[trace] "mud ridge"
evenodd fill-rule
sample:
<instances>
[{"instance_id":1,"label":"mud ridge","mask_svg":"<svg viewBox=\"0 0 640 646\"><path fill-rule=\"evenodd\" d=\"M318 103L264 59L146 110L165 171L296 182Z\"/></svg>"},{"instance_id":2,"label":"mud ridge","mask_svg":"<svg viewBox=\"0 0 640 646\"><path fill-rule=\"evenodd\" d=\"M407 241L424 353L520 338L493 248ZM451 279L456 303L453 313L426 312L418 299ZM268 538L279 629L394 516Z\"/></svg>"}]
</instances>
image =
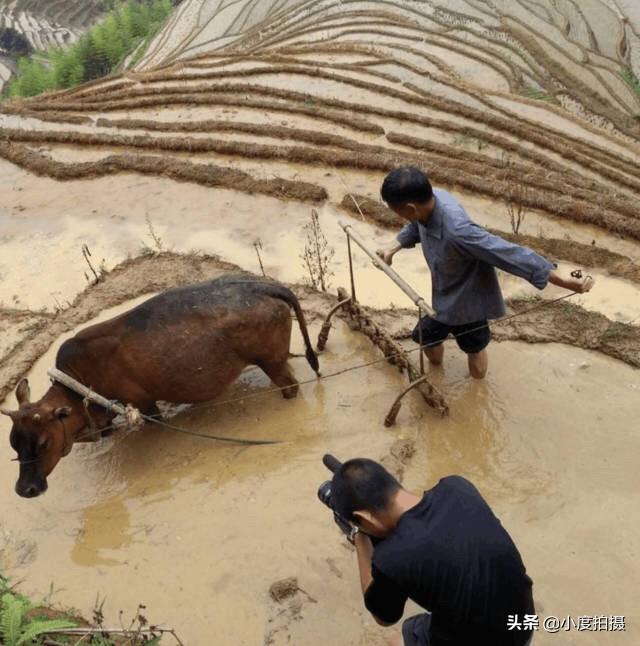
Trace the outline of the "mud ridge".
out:
<instances>
[{"instance_id":1,"label":"mud ridge","mask_svg":"<svg viewBox=\"0 0 640 646\"><path fill-rule=\"evenodd\" d=\"M310 105L317 110L321 106L326 109L343 111L347 114L364 114L393 118L412 123L454 131L471 126L399 110L392 110L364 104L357 104L341 100L295 91L248 83L222 83L214 85L192 84L188 88L166 87L146 87L113 93L105 101L83 102L42 102L35 100L27 105L33 111L111 111L171 104L187 105L204 103L197 100L197 95L240 94L249 95L246 100L250 106L257 95L280 99L298 104L302 110ZM637 175L637 165L585 140L569 136L557 130L540 125L535 127L524 120L489 114L440 97L426 98L358 80L355 86L404 100L409 104L415 104L471 120L482 126L488 126L499 132L506 132L519 140L531 142L573 161L582 161L582 157L576 159L576 151L633 176ZM315 75L333 80L332 75L319 72ZM483 130L476 128L477 138L482 139ZM350 82L350 77L338 77L345 82ZM142 100L150 97L156 97L155 101Z\"/></svg>"},{"instance_id":2,"label":"mud ridge","mask_svg":"<svg viewBox=\"0 0 640 646\"><path fill-rule=\"evenodd\" d=\"M320 149L304 146L276 146L217 140L162 138L66 132L16 131L3 129L4 136L27 142L51 142L73 144L96 144L184 152L214 152L220 154L358 169L387 172L400 165L413 163L426 169L434 181L500 199L504 199L505 171L478 162L458 161L447 156L423 153L415 156L381 147L361 145L349 151ZM255 180L240 171L164 158L129 155L111 156L97 162L72 163L57 162L18 144L0 142L0 155L24 168L59 179L75 179L100 176L124 170L167 176L177 180L192 181L206 185L234 187L245 192L256 192L302 200L321 201L327 197L325 189L312 185L284 180ZM586 222L640 240L640 218L632 203L610 200L596 192L581 190L579 200L568 194L567 184L530 172L522 176L522 182L530 188L520 200L526 206L580 222ZM618 208L622 213L607 208L607 202Z\"/></svg>"},{"instance_id":3,"label":"mud ridge","mask_svg":"<svg viewBox=\"0 0 640 646\"><path fill-rule=\"evenodd\" d=\"M258 193L274 197L303 201L320 202L326 200L328 196L324 188L312 184L282 179L267 180L254 178L244 172L211 164L198 164L166 157L135 155L131 154L113 155L99 161L68 164L52 160L21 145L0 140L0 156L9 161L38 175L49 177L62 181L95 178L123 172L134 172L142 174L167 177L176 181L191 182L206 186L232 189L251 194Z\"/></svg>"}]
</instances>

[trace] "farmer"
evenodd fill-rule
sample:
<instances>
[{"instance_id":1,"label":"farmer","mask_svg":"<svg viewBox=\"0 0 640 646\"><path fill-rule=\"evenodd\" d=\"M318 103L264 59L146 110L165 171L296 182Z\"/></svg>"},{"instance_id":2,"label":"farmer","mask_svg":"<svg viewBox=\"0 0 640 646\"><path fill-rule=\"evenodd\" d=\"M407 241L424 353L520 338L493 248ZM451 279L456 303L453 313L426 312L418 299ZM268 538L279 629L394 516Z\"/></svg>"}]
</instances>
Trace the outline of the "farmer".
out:
<instances>
[{"instance_id":1,"label":"farmer","mask_svg":"<svg viewBox=\"0 0 640 646\"><path fill-rule=\"evenodd\" d=\"M376 251L379 257L390 266L395 254L402 249L413 248L419 242L431 272L432 282L432 303L437 315L433 318L425 315L411 336L415 342L420 342L420 331L425 354L432 365L441 365L444 353L443 342L450 333L454 336L460 349L467 354L470 374L477 379L485 378L488 366L487 347L491 338L488 320L505 316L505 306L496 273L495 267L525 279L541 290L551 283L578 293L588 292L593 287L593 279L562 278L555 270L555 265L529 249L509 242L489 233L470 219L465 210L452 195L443 190L433 189L427 176L416 167L401 167L391 172L384 181L381 191L382 198L393 211L408 222L391 245Z\"/></svg>"},{"instance_id":2,"label":"farmer","mask_svg":"<svg viewBox=\"0 0 640 646\"><path fill-rule=\"evenodd\" d=\"M446 477L420 497L404 489L377 461L359 458L345 462L334 474L331 485L331 495L336 521L355 546L365 606L380 625L389 626L401 619L408 598L430 612L405 619L402 628L404 646L523 646L530 643L535 619L531 580L513 541L475 487L467 479L457 476ZM391 644L402 643L399 634Z\"/></svg>"}]
</instances>

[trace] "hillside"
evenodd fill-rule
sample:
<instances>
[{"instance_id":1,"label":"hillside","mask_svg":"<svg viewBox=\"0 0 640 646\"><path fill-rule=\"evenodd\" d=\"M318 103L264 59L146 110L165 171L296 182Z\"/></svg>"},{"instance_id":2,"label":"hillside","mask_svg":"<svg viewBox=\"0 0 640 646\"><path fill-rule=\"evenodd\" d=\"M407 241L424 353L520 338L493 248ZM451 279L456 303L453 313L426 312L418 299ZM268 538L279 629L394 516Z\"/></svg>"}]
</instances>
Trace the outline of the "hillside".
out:
<instances>
[{"instance_id":1,"label":"hillside","mask_svg":"<svg viewBox=\"0 0 640 646\"><path fill-rule=\"evenodd\" d=\"M52 46L64 47L76 41L102 14L105 8L105 0L0 0L0 91L15 69L16 58L32 51L43 51Z\"/></svg>"}]
</instances>

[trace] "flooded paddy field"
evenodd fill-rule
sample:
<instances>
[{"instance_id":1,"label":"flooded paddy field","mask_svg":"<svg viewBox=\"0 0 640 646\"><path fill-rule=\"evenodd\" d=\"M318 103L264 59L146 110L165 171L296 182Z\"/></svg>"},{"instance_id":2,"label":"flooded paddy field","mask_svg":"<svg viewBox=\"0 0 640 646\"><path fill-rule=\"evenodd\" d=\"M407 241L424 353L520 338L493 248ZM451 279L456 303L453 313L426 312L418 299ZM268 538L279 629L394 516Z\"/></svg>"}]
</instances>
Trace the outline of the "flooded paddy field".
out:
<instances>
[{"instance_id":1,"label":"flooded paddy field","mask_svg":"<svg viewBox=\"0 0 640 646\"><path fill-rule=\"evenodd\" d=\"M263 447L226 446L152 427L74 449L51 478L49 492L35 501L18 499L12 491L17 469L2 469L3 512L19 562L7 547L3 550L4 566L32 594L43 597L53 583L57 599L88 613L94 601L87 589L107 597L106 610L114 619L118 610L135 607L139 601L192 644L214 624L221 643L258 644L277 626L279 643L316 643L317 633L334 634L335 643L384 643L381 632L361 608L353 555L336 532L328 511L314 498L318 484L328 476L319 459L326 450L342 457L362 454L387 461L405 472L405 485L419 492L451 472L466 476L478 486L519 545L535 585L536 604L548 614L585 614L595 607L603 614L626 614L630 623L634 617L633 591L640 581L640 572L620 555L637 551L637 464L640 444L632 421L640 388L639 372L616 361L559 345L532 346L507 341L493 347L491 373L485 384L470 381L459 352L449 351L445 371L434 371L433 381L448 395L452 416L443 421L415 395L404 404L396 427L388 431L381 422L404 379L385 364L303 387L297 400L288 401L273 393L254 396L269 387L267 378L251 370L221 399L241 400L179 415L173 419L189 430L241 438L277 439L280 445ZM321 360L326 373L376 358L368 342L339 323ZM286 576L298 577L300 608L283 618L267 592L272 583ZM28 372L33 392L43 392L58 342ZM294 360L297 378L308 378L310 372L302 360ZM393 448L409 444L416 453L408 460ZM612 635L607 643L633 644L629 635ZM602 644L601 635L590 641L582 635L571 644ZM566 404L581 398L580 411ZM3 460L11 457L8 446L3 446ZM293 352L301 351L301 343L294 341Z\"/></svg>"},{"instance_id":2,"label":"flooded paddy field","mask_svg":"<svg viewBox=\"0 0 640 646\"><path fill-rule=\"evenodd\" d=\"M329 474L320 461L324 453L378 459L416 493L450 474L464 475L476 485L516 542L533 582L539 616L625 615L624 632L538 632L534 643L551 646L635 646L640 640L637 590L640 585L638 488L640 384L640 100L630 74L638 74L639 18L632 2L593 0L576 3L295 1L241 2L183 0L134 70L75 89L0 104L0 390L3 408L15 408L14 386L28 376L34 397L43 395L60 343L91 323L108 319L168 288L211 279L229 271L265 272L297 293L314 341L340 287L351 283L343 223L350 224L374 249L391 241L400 226L380 202L380 185L386 173L399 165L414 164L428 172L435 186L453 192L476 222L553 260L564 276L579 268L597 280L593 291L551 304L567 292L552 286L540 292L523 280L498 272L511 319L494 325L488 377L481 383L469 378L464 355L449 340L443 368L429 368L429 380L444 394L452 412L442 419L415 392L406 396L395 427L384 428L384 417L407 380L339 313L320 365L326 379L317 380L303 357L289 360L302 387L296 399L284 400L261 371L252 366L210 406L174 411L172 422L189 431L234 438L278 440L276 445L250 447L209 441L150 425L75 448L52 473L46 495L27 501L13 492L18 470L8 439L10 419L0 416L0 570L34 599L47 596L90 617L97 595L112 626L143 602L150 620L175 628L186 645L384 645L395 630L380 628L362 606L354 553L315 494ZM358 300L376 322L417 357L409 335L416 317L409 300L358 248L352 255ZM313 211L330 254L327 294L312 288L303 257ZM420 250L399 253L393 267L429 301L432 281ZM288 596L278 602L269 591L274 583L292 576ZM294 325L291 353L305 350ZM525 214L519 228L511 221L519 203Z\"/></svg>"}]
</instances>

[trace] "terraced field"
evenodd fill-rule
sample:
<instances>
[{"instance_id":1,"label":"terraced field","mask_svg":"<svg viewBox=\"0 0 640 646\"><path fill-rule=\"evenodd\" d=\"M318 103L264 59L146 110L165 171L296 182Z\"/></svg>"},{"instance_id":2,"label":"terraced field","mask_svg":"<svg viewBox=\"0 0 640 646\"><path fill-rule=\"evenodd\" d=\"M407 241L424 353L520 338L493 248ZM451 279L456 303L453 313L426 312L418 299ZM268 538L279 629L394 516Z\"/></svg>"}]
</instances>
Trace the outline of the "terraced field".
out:
<instances>
[{"instance_id":1,"label":"terraced field","mask_svg":"<svg viewBox=\"0 0 640 646\"><path fill-rule=\"evenodd\" d=\"M45 50L52 46L64 47L78 39L104 12L104 0L0 0L0 34L3 30L10 29L25 37L34 50ZM4 50L0 44L0 92L10 76L15 70L15 53Z\"/></svg>"},{"instance_id":2,"label":"terraced field","mask_svg":"<svg viewBox=\"0 0 640 646\"><path fill-rule=\"evenodd\" d=\"M111 309L169 286L216 275L230 264L296 285L315 332L335 297L300 286L309 278L302 258L313 208L333 251L331 289L350 282L341 219L350 222L374 246L389 239L401 224L379 200L383 174L402 163L424 167L436 186L453 191L479 223L541 252L567 273L579 266L598 280L592 293L538 311L498 329L494 367L484 390L468 383L458 353L446 355L452 367L435 378L450 400L453 417L445 421L411 401L395 432L378 429L388 399L401 385L397 372L382 366L326 387L313 385L289 409L279 401L253 400L182 420L195 430L283 437L287 444L250 453L157 437L149 430L110 445L74 452L58 469L45 499L17 504L10 494L12 472L2 475L0 497L19 534L36 542L40 552L28 563L10 563L13 573L27 577L33 592L47 591L50 578L69 591L63 600L86 610L86 590L99 588L131 605L145 600L193 645L215 625L220 644L383 644L386 637L361 608L352 559L311 501L324 472L316 457L330 445L346 455L368 450L401 470L409 487L425 488L449 472L466 474L483 490L515 538L536 583L536 600L546 614L627 614L626 634L566 634L569 646L629 646L639 643L634 591L640 584L638 564L620 555L637 553L640 516L635 503L640 446L636 432L640 358L640 17L635 0L430 0L183 0L134 70L70 90L0 104L0 218L4 253L0 258L0 300L2 397L29 371L40 385L62 336ZM355 256L358 296L403 341L414 318L405 297L359 254ZM332 370L372 359L372 349L340 323L334 346L320 359ZM500 279L513 312L523 312L538 295L549 300L563 294L555 287L540 293L502 273ZM420 254L405 253L394 262L404 277L427 296L431 287ZM298 576L302 591L284 608L268 598L269 583L287 575ZM239 396L267 386L250 375L231 394ZM527 214L517 236L509 217L518 203ZM87 287L93 275L82 257L84 244L101 282ZM286 510L277 502L284 486L291 494ZM540 644L554 644L555 635L540 635ZM53 570L42 565L54 554L58 560ZM122 591L122 572L132 581Z\"/></svg>"}]
</instances>

